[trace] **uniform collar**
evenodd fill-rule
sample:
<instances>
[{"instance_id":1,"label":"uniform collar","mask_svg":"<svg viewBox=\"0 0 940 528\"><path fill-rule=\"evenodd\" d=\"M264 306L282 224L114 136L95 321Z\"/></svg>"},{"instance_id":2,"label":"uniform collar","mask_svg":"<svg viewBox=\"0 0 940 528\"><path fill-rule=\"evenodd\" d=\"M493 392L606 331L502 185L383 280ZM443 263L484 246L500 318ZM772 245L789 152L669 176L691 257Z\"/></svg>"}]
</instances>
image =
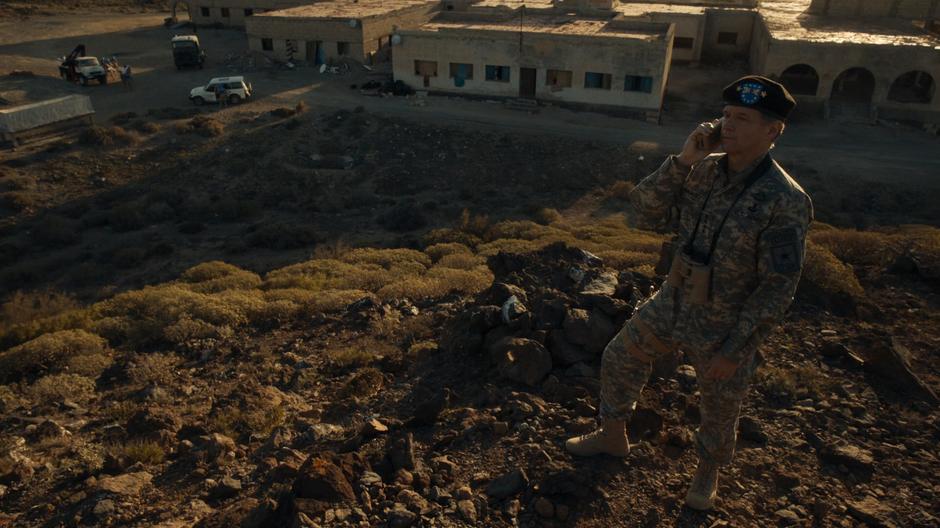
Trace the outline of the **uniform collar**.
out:
<instances>
[{"instance_id":1,"label":"uniform collar","mask_svg":"<svg viewBox=\"0 0 940 528\"><path fill-rule=\"evenodd\" d=\"M724 186L736 185L746 180L757 167L764 161L766 157L770 155L768 151L765 155L758 158L739 172L732 172L728 167L727 155L723 155L718 161L718 173L720 183Z\"/></svg>"}]
</instances>

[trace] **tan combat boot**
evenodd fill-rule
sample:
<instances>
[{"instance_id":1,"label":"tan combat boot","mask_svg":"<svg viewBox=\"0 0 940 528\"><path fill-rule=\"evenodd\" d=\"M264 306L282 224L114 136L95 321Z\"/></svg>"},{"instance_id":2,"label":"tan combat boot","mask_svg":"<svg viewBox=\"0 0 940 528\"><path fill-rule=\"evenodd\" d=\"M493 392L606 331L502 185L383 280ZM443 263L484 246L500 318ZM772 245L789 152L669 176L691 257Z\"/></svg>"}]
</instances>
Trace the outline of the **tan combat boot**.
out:
<instances>
[{"instance_id":1,"label":"tan combat boot","mask_svg":"<svg viewBox=\"0 0 940 528\"><path fill-rule=\"evenodd\" d=\"M711 510L714 506L717 495L718 466L702 461L700 461L687 494L686 499L686 505L695 510Z\"/></svg>"},{"instance_id":2,"label":"tan combat boot","mask_svg":"<svg viewBox=\"0 0 940 528\"><path fill-rule=\"evenodd\" d=\"M593 456L599 454L605 454L617 457L625 457L629 453L630 447L625 428L625 420L603 420L600 428L591 433L568 439L565 444L567 451L575 456Z\"/></svg>"}]
</instances>

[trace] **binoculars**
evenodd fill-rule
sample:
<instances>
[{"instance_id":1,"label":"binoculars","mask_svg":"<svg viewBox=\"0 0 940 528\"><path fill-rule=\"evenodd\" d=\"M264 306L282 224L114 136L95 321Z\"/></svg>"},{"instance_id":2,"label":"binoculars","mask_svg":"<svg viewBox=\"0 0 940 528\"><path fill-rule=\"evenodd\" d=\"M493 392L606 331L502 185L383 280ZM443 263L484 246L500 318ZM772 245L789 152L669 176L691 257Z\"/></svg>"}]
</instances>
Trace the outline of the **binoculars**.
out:
<instances>
[{"instance_id":1,"label":"binoculars","mask_svg":"<svg viewBox=\"0 0 940 528\"><path fill-rule=\"evenodd\" d=\"M705 304L709 301L711 289L712 265L703 262L690 253L688 247L677 251L676 245L672 240L663 244L659 263L656 268L657 274L667 275L666 283L683 292L686 299L690 304Z\"/></svg>"}]
</instances>

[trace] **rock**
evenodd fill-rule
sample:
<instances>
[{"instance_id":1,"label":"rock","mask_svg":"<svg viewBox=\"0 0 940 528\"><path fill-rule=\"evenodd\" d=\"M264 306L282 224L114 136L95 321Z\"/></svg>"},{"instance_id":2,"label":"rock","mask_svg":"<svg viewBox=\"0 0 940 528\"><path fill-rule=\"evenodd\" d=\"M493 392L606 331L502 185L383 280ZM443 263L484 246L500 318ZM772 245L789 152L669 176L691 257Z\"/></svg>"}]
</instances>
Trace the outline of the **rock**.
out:
<instances>
[{"instance_id":1,"label":"rock","mask_svg":"<svg viewBox=\"0 0 940 528\"><path fill-rule=\"evenodd\" d=\"M572 365L572 366L565 370L565 376L569 378L588 378L599 379L600 374L599 369L587 363L581 362Z\"/></svg>"},{"instance_id":2,"label":"rock","mask_svg":"<svg viewBox=\"0 0 940 528\"><path fill-rule=\"evenodd\" d=\"M518 468L495 479L488 484L485 491L488 496L500 499L504 499L517 494L523 490L528 483L528 477L523 469Z\"/></svg>"},{"instance_id":3,"label":"rock","mask_svg":"<svg viewBox=\"0 0 940 528\"><path fill-rule=\"evenodd\" d=\"M528 304L528 299L525 290L515 285L499 282L494 282L492 286L484 293L483 302L489 305L502 306L505 301L514 295L522 304Z\"/></svg>"},{"instance_id":4,"label":"rock","mask_svg":"<svg viewBox=\"0 0 940 528\"><path fill-rule=\"evenodd\" d=\"M846 345L840 342L831 340L828 340L823 342L819 349L821 355L827 358L836 359L848 356L850 352Z\"/></svg>"},{"instance_id":5,"label":"rock","mask_svg":"<svg viewBox=\"0 0 940 528\"><path fill-rule=\"evenodd\" d=\"M199 439L203 441L200 449L204 450L209 460L218 462L225 460L229 457L229 453L233 453L236 448L235 442L230 438L219 433L213 433Z\"/></svg>"},{"instance_id":6,"label":"rock","mask_svg":"<svg viewBox=\"0 0 940 528\"><path fill-rule=\"evenodd\" d=\"M870 477L874 469L874 461L872 455L867 451L855 446L849 445L841 445L837 446L823 445L820 451L819 456L822 462L833 465L842 465L846 467L851 471L863 477Z\"/></svg>"},{"instance_id":7,"label":"rock","mask_svg":"<svg viewBox=\"0 0 940 528\"><path fill-rule=\"evenodd\" d=\"M501 375L505 378L532 386L537 386L552 369L552 361L549 352L538 342L523 338L505 338L496 345L494 350L495 354L494 360Z\"/></svg>"},{"instance_id":8,"label":"rock","mask_svg":"<svg viewBox=\"0 0 940 528\"><path fill-rule=\"evenodd\" d=\"M539 497L535 502L535 510L537 514L541 517L545 519L549 519L555 516L555 510L554 506L551 501L544 497Z\"/></svg>"},{"instance_id":9,"label":"rock","mask_svg":"<svg viewBox=\"0 0 940 528\"><path fill-rule=\"evenodd\" d=\"M693 365L683 364L677 367L675 373L675 377L679 382L681 387L687 392L691 392L696 384L697 375Z\"/></svg>"},{"instance_id":10,"label":"rock","mask_svg":"<svg viewBox=\"0 0 940 528\"><path fill-rule=\"evenodd\" d=\"M402 506L401 506L390 511L388 515L388 524L389 528L407 528L413 525L418 520L418 515L406 509Z\"/></svg>"},{"instance_id":11,"label":"rock","mask_svg":"<svg viewBox=\"0 0 940 528\"><path fill-rule=\"evenodd\" d=\"M373 418L364 422L361 432L364 437L369 438L387 433L389 430L387 426L378 419Z\"/></svg>"},{"instance_id":12,"label":"rock","mask_svg":"<svg viewBox=\"0 0 940 528\"><path fill-rule=\"evenodd\" d=\"M659 413L651 409L639 407L634 411L627 429L629 436L631 442L635 443L641 440L649 440L657 436L663 428L663 416Z\"/></svg>"},{"instance_id":13,"label":"rock","mask_svg":"<svg viewBox=\"0 0 940 528\"><path fill-rule=\"evenodd\" d=\"M403 468L401 468L396 471L393 481L396 483L401 484L406 486L410 486L414 481L414 475L410 472Z\"/></svg>"},{"instance_id":14,"label":"rock","mask_svg":"<svg viewBox=\"0 0 940 528\"><path fill-rule=\"evenodd\" d=\"M477 514L476 507L473 501L468 499L467 499L457 501L457 509L460 515L464 520L472 525L475 525L477 520Z\"/></svg>"},{"instance_id":15,"label":"rock","mask_svg":"<svg viewBox=\"0 0 940 528\"><path fill-rule=\"evenodd\" d=\"M587 345L588 351L597 356L601 355L609 342L614 338L619 329L615 327L609 316L599 309L595 308L590 312L589 321L590 338Z\"/></svg>"},{"instance_id":16,"label":"rock","mask_svg":"<svg viewBox=\"0 0 940 528\"><path fill-rule=\"evenodd\" d=\"M800 523L801 519L794 511L787 509L780 509L775 512L775 516L777 517L779 521L781 526L792 526Z\"/></svg>"},{"instance_id":17,"label":"rock","mask_svg":"<svg viewBox=\"0 0 940 528\"><path fill-rule=\"evenodd\" d=\"M408 432L391 443L386 453L387 458L395 470L403 469L413 470L416 466L413 435Z\"/></svg>"},{"instance_id":18,"label":"rock","mask_svg":"<svg viewBox=\"0 0 940 528\"><path fill-rule=\"evenodd\" d=\"M741 438L748 441L760 444L765 444L768 440L768 436L764 431L761 423L756 418L748 416L743 416L739 418L738 433Z\"/></svg>"},{"instance_id":19,"label":"rock","mask_svg":"<svg viewBox=\"0 0 940 528\"><path fill-rule=\"evenodd\" d=\"M572 344L566 338L564 332L556 330L549 333L548 344L553 361L564 366L593 359L594 355L588 351L585 347Z\"/></svg>"},{"instance_id":20,"label":"rock","mask_svg":"<svg viewBox=\"0 0 940 528\"><path fill-rule=\"evenodd\" d=\"M105 477L98 480L97 485L98 489L119 495L126 496L135 496L139 494L143 488L149 485L154 477L151 474L142 470L141 472L129 473L113 477Z\"/></svg>"},{"instance_id":21,"label":"rock","mask_svg":"<svg viewBox=\"0 0 940 528\"><path fill-rule=\"evenodd\" d=\"M889 343L877 343L863 352L865 362L864 367L866 373L886 380L897 389L929 403L934 404L940 403L940 400L931 388L920 379L912 370L910 360L911 354L909 350L893 337Z\"/></svg>"},{"instance_id":22,"label":"rock","mask_svg":"<svg viewBox=\"0 0 940 528\"><path fill-rule=\"evenodd\" d=\"M778 470L773 477L775 483L778 489L782 491L787 492L800 484L800 479L798 474L784 470Z\"/></svg>"},{"instance_id":23,"label":"rock","mask_svg":"<svg viewBox=\"0 0 940 528\"><path fill-rule=\"evenodd\" d=\"M396 495L395 500L403 504L411 511L418 513L428 510L428 503L420 494L410 489L403 489Z\"/></svg>"},{"instance_id":24,"label":"rock","mask_svg":"<svg viewBox=\"0 0 940 528\"><path fill-rule=\"evenodd\" d=\"M587 310L576 308L569 308L566 314L563 324L564 334L568 342L578 346L587 347L592 343L593 339L590 321L590 314Z\"/></svg>"},{"instance_id":25,"label":"rock","mask_svg":"<svg viewBox=\"0 0 940 528\"><path fill-rule=\"evenodd\" d=\"M97 518L102 519L107 517L111 515L115 512L116 508L114 501L110 499L102 499L96 503L94 507L92 512Z\"/></svg>"},{"instance_id":26,"label":"rock","mask_svg":"<svg viewBox=\"0 0 940 528\"><path fill-rule=\"evenodd\" d=\"M473 498L473 494L471 488L468 486L459 486L455 491L455 495L458 500L469 500Z\"/></svg>"},{"instance_id":27,"label":"rock","mask_svg":"<svg viewBox=\"0 0 940 528\"><path fill-rule=\"evenodd\" d=\"M156 441L161 441L166 439L166 435L162 435L160 431L167 431L171 435L175 435L182 427L182 420L175 412L168 409L156 407L147 407L139 411L132 416L128 422L126 430L129 436L133 438L144 438Z\"/></svg>"},{"instance_id":28,"label":"rock","mask_svg":"<svg viewBox=\"0 0 940 528\"><path fill-rule=\"evenodd\" d=\"M615 295L619 283L617 273L612 271L603 271L594 278L588 281L586 285L581 290L580 294L585 297L591 298L597 296L611 297Z\"/></svg>"},{"instance_id":29,"label":"rock","mask_svg":"<svg viewBox=\"0 0 940 528\"><path fill-rule=\"evenodd\" d=\"M356 497L351 486L343 472L337 465L321 457L310 457L300 468L299 475L293 484L292 490L294 495L299 498L331 502L343 501L355 502Z\"/></svg>"},{"instance_id":30,"label":"rock","mask_svg":"<svg viewBox=\"0 0 940 528\"><path fill-rule=\"evenodd\" d=\"M537 305L537 310L536 319L538 324L537 328L550 330L561 329L567 312L567 306L564 299L554 298Z\"/></svg>"},{"instance_id":31,"label":"rock","mask_svg":"<svg viewBox=\"0 0 940 528\"><path fill-rule=\"evenodd\" d=\"M891 508L874 497L869 496L859 501L849 501L847 504L849 514L858 520L873 528L893 528L897 525L888 518L893 516L894 512Z\"/></svg>"},{"instance_id":32,"label":"rock","mask_svg":"<svg viewBox=\"0 0 940 528\"><path fill-rule=\"evenodd\" d=\"M117 424L111 424L102 428L102 442L115 444L124 442L127 436L125 428Z\"/></svg>"},{"instance_id":33,"label":"rock","mask_svg":"<svg viewBox=\"0 0 940 528\"><path fill-rule=\"evenodd\" d=\"M445 326L441 339L440 346L442 351L462 356L480 353L483 343L483 335L488 331L499 324L501 315L500 306L479 306L462 312Z\"/></svg>"},{"instance_id":34,"label":"rock","mask_svg":"<svg viewBox=\"0 0 940 528\"><path fill-rule=\"evenodd\" d=\"M71 436L71 433L62 426L54 421L50 420L45 420L36 427L35 434L39 439L60 438Z\"/></svg>"},{"instance_id":35,"label":"rock","mask_svg":"<svg viewBox=\"0 0 940 528\"><path fill-rule=\"evenodd\" d=\"M413 412L413 415L407 423L411 427L421 426L425 426L434 424L441 412L449 406L451 398L451 390L445 387L439 392L431 397L422 399Z\"/></svg>"},{"instance_id":36,"label":"rock","mask_svg":"<svg viewBox=\"0 0 940 528\"><path fill-rule=\"evenodd\" d=\"M242 489L241 481L232 477L226 476L221 479L221 481L210 489L209 494L210 499L215 500L224 500L236 496Z\"/></svg>"},{"instance_id":37,"label":"rock","mask_svg":"<svg viewBox=\"0 0 940 528\"><path fill-rule=\"evenodd\" d=\"M567 505L559 504L555 506L555 512L558 519L563 522L567 521L569 516L570 511Z\"/></svg>"}]
</instances>

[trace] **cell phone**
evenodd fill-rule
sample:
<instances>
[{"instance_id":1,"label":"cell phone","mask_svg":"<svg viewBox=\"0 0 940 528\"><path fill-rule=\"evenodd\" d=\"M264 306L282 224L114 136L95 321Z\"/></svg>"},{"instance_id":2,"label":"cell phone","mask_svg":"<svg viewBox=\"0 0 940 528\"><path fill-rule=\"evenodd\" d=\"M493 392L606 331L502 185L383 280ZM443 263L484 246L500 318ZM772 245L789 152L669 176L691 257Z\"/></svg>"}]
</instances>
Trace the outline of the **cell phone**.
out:
<instances>
[{"instance_id":1,"label":"cell phone","mask_svg":"<svg viewBox=\"0 0 940 528\"><path fill-rule=\"evenodd\" d=\"M704 151L712 152L716 150L720 147L722 124L721 119L719 122L708 136L699 138L697 147L701 150Z\"/></svg>"}]
</instances>

